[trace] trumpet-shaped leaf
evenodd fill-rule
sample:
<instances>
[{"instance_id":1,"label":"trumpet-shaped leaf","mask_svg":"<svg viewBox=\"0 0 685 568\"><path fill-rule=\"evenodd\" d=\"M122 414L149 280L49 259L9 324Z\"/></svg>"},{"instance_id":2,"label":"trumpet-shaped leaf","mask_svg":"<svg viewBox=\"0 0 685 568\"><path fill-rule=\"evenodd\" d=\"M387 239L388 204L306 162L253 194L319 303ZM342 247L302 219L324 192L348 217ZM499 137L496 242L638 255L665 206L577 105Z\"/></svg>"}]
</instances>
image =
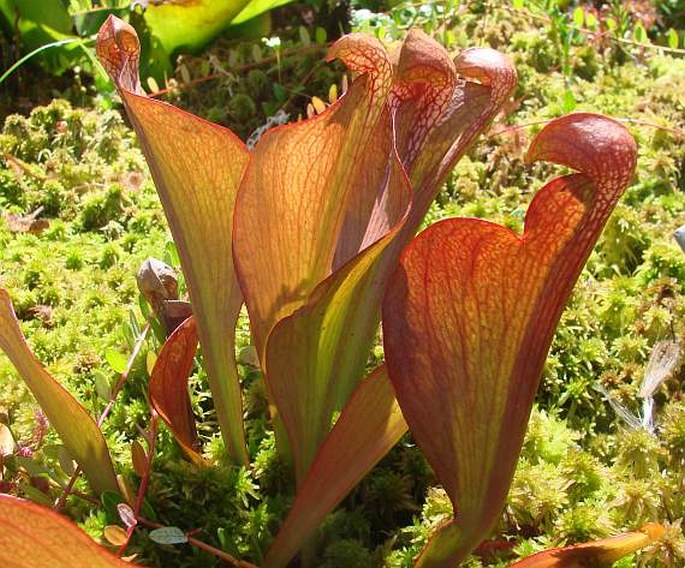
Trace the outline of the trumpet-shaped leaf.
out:
<instances>
[{"instance_id":1,"label":"trumpet-shaped leaf","mask_svg":"<svg viewBox=\"0 0 685 568\"><path fill-rule=\"evenodd\" d=\"M0 348L5 352L24 380L72 456L79 463L95 490L99 492L108 490L119 491L111 459L104 437L94 420L75 398L64 389L42 366L32 353L22 333L6 289L0 288Z\"/></svg>"},{"instance_id":2,"label":"trumpet-shaped leaf","mask_svg":"<svg viewBox=\"0 0 685 568\"><path fill-rule=\"evenodd\" d=\"M524 559L511 565L510 568L583 568L587 567L600 568L609 568L618 560L636 551L661 538L664 532L663 526L656 524L648 524L636 531L623 534L595 541L542 552Z\"/></svg>"},{"instance_id":3,"label":"trumpet-shaped leaf","mask_svg":"<svg viewBox=\"0 0 685 568\"><path fill-rule=\"evenodd\" d=\"M503 57L490 50L469 50L453 61L442 47L415 30L397 52L388 54L377 40L358 35L344 37L333 48L331 57L338 57L358 76L344 97L313 119L266 132L248 160L242 146L226 131L141 95L137 74L138 46L133 32L119 21L110 17L100 33L98 51L120 91L144 147L181 254L222 429L234 456L243 442L231 425L238 423L237 382L223 380L235 366L230 346L238 303L230 266L233 260L250 315L251 326L274 413L280 448L290 448L300 487L329 431L334 413L343 409L362 376L370 346L377 331L382 296L403 247L410 241L449 170L496 113L515 83L515 73ZM382 442L349 465L350 478L360 479L381 456ZM340 487L332 486L330 495L317 494L323 503L339 502ZM224 226L233 212L229 203L241 174L232 227ZM381 414L387 401L371 396ZM232 231L234 260L226 253ZM328 444L328 456L337 453Z\"/></svg>"},{"instance_id":4,"label":"trumpet-shaped leaf","mask_svg":"<svg viewBox=\"0 0 685 568\"><path fill-rule=\"evenodd\" d=\"M507 86L503 88L495 75L484 68L473 74L484 84L477 84L458 75L457 68L444 49L419 31L412 31L399 52L388 55L378 42L363 36L346 36L335 45L330 57L338 57L360 76L341 100L314 119L271 131L260 140L240 189L236 206L234 246L237 268L269 390L288 433L298 479L302 480L328 430L333 411L342 408L360 377L376 329L382 295L401 250L414 233L447 173L475 136L487 125L513 84L514 72L506 72ZM493 67L511 69L500 55ZM413 188L408 185L406 177L417 181ZM487 84L489 75L497 89Z\"/></svg>"},{"instance_id":5,"label":"trumpet-shaped leaf","mask_svg":"<svg viewBox=\"0 0 685 568\"><path fill-rule=\"evenodd\" d=\"M118 88L149 163L181 260L182 267L187 280L204 356L207 374L224 440L229 454L236 462L247 463L240 392L234 353L235 326L242 301L233 266L232 249L232 221L236 192L249 158L245 145L229 130L210 123L165 103L145 97L141 91L138 73L139 44L134 28L111 15L99 31L97 46L98 56Z\"/></svg>"},{"instance_id":6,"label":"trumpet-shaped leaf","mask_svg":"<svg viewBox=\"0 0 685 568\"><path fill-rule=\"evenodd\" d=\"M334 455L344 455L354 435L350 427L325 440L334 410L343 408L342 416L353 410L344 406L360 377L377 327L382 296L401 250L412 237L447 174L475 137L492 119L515 82L515 73L503 57L489 50L478 50L464 59L478 55L485 66L459 64L480 84L457 74L457 67L443 48L418 31L412 31L399 52L387 55L375 40L351 35L338 42L331 53L361 74L344 98L315 119L271 132L260 141L239 192L235 216L234 254L269 392L287 432L301 490L295 506L269 554L270 565L277 566L289 558L326 514L387 450L387 439L367 446L346 464L345 482L322 484L306 472L316 456L317 471L335 467ZM390 422L388 400L370 396L366 415ZM318 507L309 517L301 511L316 501ZM357 429L369 433L363 421ZM407 188L406 176L415 182Z\"/></svg>"},{"instance_id":7,"label":"trumpet-shaped leaf","mask_svg":"<svg viewBox=\"0 0 685 568\"><path fill-rule=\"evenodd\" d=\"M197 328L193 315L184 321L168 338L160 351L151 374L148 389L150 401L153 407L172 432L176 440L190 460L199 465L203 464L204 460L198 450L198 440L194 417L188 392L188 378L192 370L194 358L198 342Z\"/></svg>"},{"instance_id":8,"label":"trumpet-shaped leaf","mask_svg":"<svg viewBox=\"0 0 685 568\"><path fill-rule=\"evenodd\" d=\"M235 250L236 264L250 315L255 342L265 373L268 391L288 434L298 480L302 480L330 427L333 411L341 408L361 375L368 351L369 331L353 325L360 313L377 312L379 307L365 303L360 291L380 284L376 272L389 245L398 232L409 205L409 188L404 172L392 148L392 123L385 102L392 84L392 66L379 42L364 36L348 36L335 45L333 53L343 59L353 70L365 73L336 105L314 119L269 131L260 140L238 194L235 217ZM353 199L353 206L376 219L372 227L363 226L366 235L355 234L357 248L343 257L335 255L343 236L344 218ZM360 184L366 192L355 191Z\"/></svg>"},{"instance_id":9,"label":"trumpet-shaped leaf","mask_svg":"<svg viewBox=\"0 0 685 568\"><path fill-rule=\"evenodd\" d=\"M383 307L385 345L388 370L408 425L428 458L455 507L455 518L440 529L419 558L419 566L453 566L484 538L498 518L511 481L544 362L555 329L568 296L611 211L633 175L636 158L635 142L623 126L609 119L591 114L576 114L552 121L533 141L527 159L561 163L582 172L554 179L539 191L528 208L523 236L499 225L476 219L450 219L434 225L417 237L402 255L401 266L391 280Z\"/></svg>"},{"instance_id":10,"label":"trumpet-shaped leaf","mask_svg":"<svg viewBox=\"0 0 685 568\"><path fill-rule=\"evenodd\" d=\"M321 525L326 516L359 482L359 471L369 471L399 440L406 431L407 425L402 415L384 366L359 383L335 425L322 445L285 522L269 550L265 560L265 568L285 567L289 561L306 542L310 534Z\"/></svg>"},{"instance_id":11,"label":"trumpet-shaped leaf","mask_svg":"<svg viewBox=\"0 0 685 568\"><path fill-rule=\"evenodd\" d=\"M18 498L0 494L0 565L4 568L20 568L49 566L53 568L71 568L75 566L86 566L94 568L124 568L139 565L126 562L101 547L72 522L52 510Z\"/></svg>"}]
</instances>

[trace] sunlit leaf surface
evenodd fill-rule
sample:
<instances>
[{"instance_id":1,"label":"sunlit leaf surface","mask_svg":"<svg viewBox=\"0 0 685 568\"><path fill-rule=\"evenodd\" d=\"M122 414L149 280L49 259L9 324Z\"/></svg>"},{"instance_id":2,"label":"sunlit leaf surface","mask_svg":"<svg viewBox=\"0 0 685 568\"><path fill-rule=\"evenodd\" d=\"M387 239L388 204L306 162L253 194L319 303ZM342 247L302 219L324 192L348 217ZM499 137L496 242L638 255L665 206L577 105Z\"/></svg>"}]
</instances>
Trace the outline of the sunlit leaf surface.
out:
<instances>
[{"instance_id":1,"label":"sunlit leaf surface","mask_svg":"<svg viewBox=\"0 0 685 568\"><path fill-rule=\"evenodd\" d=\"M623 126L609 119L592 114L575 114L552 121L533 141L527 157L561 163L582 172L554 179L538 192L528 209L523 236L486 220L452 219L437 223L419 235L402 256L401 267L393 277L384 305L384 336L388 370L409 427L428 458L455 507L456 519L442 528L418 560L420 566L453 566L484 538L498 518L511 481L544 362L555 329L568 296L611 211L633 175L636 158L635 142Z\"/></svg>"},{"instance_id":2,"label":"sunlit leaf surface","mask_svg":"<svg viewBox=\"0 0 685 568\"><path fill-rule=\"evenodd\" d=\"M236 323L242 301L233 266L232 249L232 219L237 187L248 161L248 152L245 146L230 130L210 123L165 103L145 97L140 87L138 73L139 43L133 27L114 17L109 17L99 32L97 46L98 56L117 86L142 145L161 199L180 257L197 323L207 374L224 440L229 454L236 462L247 463L248 459L244 437L240 391L233 348Z\"/></svg>"},{"instance_id":3,"label":"sunlit leaf surface","mask_svg":"<svg viewBox=\"0 0 685 568\"><path fill-rule=\"evenodd\" d=\"M203 464L204 460L198 450L199 444L188 388L188 379L192 369L198 342L197 328L193 315L185 320L167 339L157 357L150 379L148 389L151 404L169 428L186 455L195 463L199 465Z\"/></svg>"},{"instance_id":4,"label":"sunlit leaf surface","mask_svg":"<svg viewBox=\"0 0 685 568\"><path fill-rule=\"evenodd\" d=\"M650 543L662 537L665 528L658 524L648 524L637 531L595 541L542 552L512 564L509 568L609 568L619 559L644 547Z\"/></svg>"},{"instance_id":5,"label":"sunlit leaf surface","mask_svg":"<svg viewBox=\"0 0 685 568\"><path fill-rule=\"evenodd\" d=\"M70 568L78 567L99 568L124 568L139 565L123 561L109 552L95 542L72 522L52 510L27 501L0 494L0 565L4 568L26 568L31 567Z\"/></svg>"},{"instance_id":6,"label":"sunlit leaf surface","mask_svg":"<svg viewBox=\"0 0 685 568\"><path fill-rule=\"evenodd\" d=\"M0 347L7 355L33 394L70 453L83 469L94 489L99 492L107 490L117 491L118 487L111 459L104 437L93 419L77 400L48 373L32 353L22 333L6 289L0 288Z\"/></svg>"}]
</instances>

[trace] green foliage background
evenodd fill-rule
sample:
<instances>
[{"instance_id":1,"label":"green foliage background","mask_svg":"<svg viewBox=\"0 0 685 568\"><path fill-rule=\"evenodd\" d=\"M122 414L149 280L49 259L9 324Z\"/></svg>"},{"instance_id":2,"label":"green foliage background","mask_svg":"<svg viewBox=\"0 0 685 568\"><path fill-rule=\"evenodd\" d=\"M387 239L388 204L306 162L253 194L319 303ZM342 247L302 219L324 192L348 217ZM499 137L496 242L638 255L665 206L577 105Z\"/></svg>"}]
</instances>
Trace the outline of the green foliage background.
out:
<instances>
[{"instance_id":1,"label":"green foliage background","mask_svg":"<svg viewBox=\"0 0 685 568\"><path fill-rule=\"evenodd\" d=\"M640 411L638 392L653 345L659 340L685 337L685 256L670 235L685 222L685 63L679 42L673 49L671 28L682 43L682 18L669 1L653 5L653 21L614 2L603 12L584 8L581 22L574 6L528 3L455 2L355 7L353 26L392 42L411 25L422 26L455 52L470 45L489 45L509 54L519 70L520 84L508 111L457 167L425 222L456 215L488 218L520 231L529 199L553 172L547 165L523 166L526 144L545 121L573 109L600 112L622 119L640 144L637 176L613 215L581 277L555 337L517 474L496 535L467 565L505 566L514 558L550 547L597 538L653 520L667 525L666 540L619 565L681 566L685 561L685 541L680 524L685 513L685 405L682 364L657 393L654 434L622 422L599 388L636 416ZM104 406L103 396L118 378L119 360L130 352L149 311L138 297L134 273L148 255L178 265L166 223L136 140L118 110L105 110L117 101L86 77L78 77L67 97L6 118L0 139L0 280L9 290L36 357L96 415ZM293 482L276 456L273 435L268 429L263 382L250 360L248 320L242 316L238 335L252 469L236 469L226 465L205 377L199 369L191 379L192 401L205 451L216 465L202 471L185 462L167 430L162 430L145 509L154 521L188 530L202 528L201 539L258 564L290 503ZM275 42L221 40L204 54L178 59L167 99L235 129L244 138L282 109L293 119L304 115L312 96L333 100L332 84L341 91L341 69L323 63L326 31L290 16ZM449 502L411 438L404 439L319 529L320 566L409 566L433 526L451 514ZM0 417L32 460L7 458L3 466L0 490L51 502L70 473L68 460L60 459L59 439L45 429L34 402L6 359L0 356ZM150 337L103 429L125 477L134 488L138 479L132 468L129 446L149 420L145 398L148 354L159 350L159 337ZM219 561L198 549L157 545L140 529L130 550L152 566L214 566ZM115 508L71 498L66 511L99 540L105 525L119 522ZM37 210L48 223L42 232L16 232L12 222ZM383 356L378 346L369 363Z\"/></svg>"}]
</instances>

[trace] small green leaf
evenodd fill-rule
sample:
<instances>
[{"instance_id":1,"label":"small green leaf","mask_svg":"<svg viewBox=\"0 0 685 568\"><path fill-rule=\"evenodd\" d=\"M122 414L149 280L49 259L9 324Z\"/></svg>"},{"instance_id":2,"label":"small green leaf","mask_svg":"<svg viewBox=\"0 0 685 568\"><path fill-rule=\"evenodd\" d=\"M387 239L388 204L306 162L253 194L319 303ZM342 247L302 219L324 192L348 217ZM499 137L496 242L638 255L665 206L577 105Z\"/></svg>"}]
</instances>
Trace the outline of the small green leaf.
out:
<instances>
[{"instance_id":1,"label":"small green leaf","mask_svg":"<svg viewBox=\"0 0 685 568\"><path fill-rule=\"evenodd\" d=\"M225 527L221 527L217 529L217 537L220 545L222 549L226 549L227 539L227 535Z\"/></svg>"},{"instance_id":2,"label":"small green leaf","mask_svg":"<svg viewBox=\"0 0 685 568\"><path fill-rule=\"evenodd\" d=\"M272 90L275 97L277 101L281 102L285 102L287 100L287 96L285 90L281 84L277 83L273 83Z\"/></svg>"},{"instance_id":3,"label":"small green leaf","mask_svg":"<svg viewBox=\"0 0 685 568\"><path fill-rule=\"evenodd\" d=\"M571 112L576 108L577 104L575 97L573 93L570 89L566 89L563 96L562 109L565 115Z\"/></svg>"},{"instance_id":4,"label":"small green leaf","mask_svg":"<svg viewBox=\"0 0 685 568\"><path fill-rule=\"evenodd\" d=\"M646 32L641 22L638 22L635 26L633 31L634 39L639 43L647 43L648 41Z\"/></svg>"},{"instance_id":5,"label":"small green leaf","mask_svg":"<svg viewBox=\"0 0 685 568\"><path fill-rule=\"evenodd\" d=\"M64 472L68 475L72 475L75 469L75 463L70 453L66 447L62 445L58 449L58 458L60 466Z\"/></svg>"},{"instance_id":6,"label":"small green leaf","mask_svg":"<svg viewBox=\"0 0 685 568\"><path fill-rule=\"evenodd\" d=\"M113 349L108 349L105 354L105 358L107 362L113 370L117 373L121 374L125 372L127 368L128 364L127 357L119 352Z\"/></svg>"},{"instance_id":7,"label":"small green leaf","mask_svg":"<svg viewBox=\"0 0 685 568\"><path fill-rule=\"evenodd\" d=\"M327 33L325 29L321 27L317 27L315 31L315 40L317 44L325 44L327 41Z\"/></svg>"},{"instance_id":8,"label":"small green leaf","mask_svg":"<svg viewBox=\"0 0 685 568\"><path fill-rule=\"evenodd\" d=\"M592 12L588 12L585 16L585 22L587 27L591 30L592 30L596 29L598 22L596 17Z\"/></svg>"},{"instance_id":9,"label":"small green leaf","mask_svg":"<svg viewBox=\"0 0 685 568\"><path fill-rule=\"evenodd\" d=\"M300 26L298 32L299 30L299 35L301 44L306 47L310 45L311 43L311 39L308 31L304 26Z\"/></svg>"},{"instance_id":10,"label":"small green leaf","mask_svg":"<svg viewBox=\"0 0 685 568\"><path fill-rule=\"evenodd\" d=\"M52 507L52 500L44 493L35 487L31 485L27 484L20 484L20 489L29 500L40 505L48 507Z\"/></svg>"},{"instance_id":11,"label":"small green leaf","mask_svg":"<svg viewBox=\"0 0 685 568\"><path fill-rule=\"evenodd\" d=\"M105 401L109 401L111 397L111 387L108 379L105 374L99 371L94 371L93 376L96 392L99 398Z\"/></svg>"},{"instance_id":12,"label":"small green leaf","mask_svg":"<svg viewBox=\"0 0 685 568\"><path fill-rule=\"evenodd\" d=\"M53 474L45 466L30 458L19 455L14 457L14 458L17 465L25 469L29 476L34 477L44 476L49 477L53 477Z\"/></svg>"},{"instance_id":13,"label":"small green leaf","mask_svg":"<svg viewBox=\"0 0 685 568\"><path fill-rule=\"evenodd\" d=\"M169 527L164 527L152 530L149 534L150 539L159 544L171 545L187 543L188 539L185 533L177 527L171 526Z\"/></svg>"},{"instance_id":14,"label":"small green leaf","mask_svg":"<svg viewBox=\"0 0 685 568\"><path fill-rule=\"evenodd\" d=\"M678 47L679 42L679 38L678 34L675 29L671 28L668 31L668 41L669 47L673 49L677 49Z\"/></svg>"},{"instance_id":15,"label":"small green leaf","mask_svg":"<svg viewBox=\"0 0 685 568\"><path fill-rule=\"evenodd\" d=\"M615 31L617 28L617 24L615 19L613 18L608 18L604 21L607 27L610 31Z\"/></svg>"},{"instance_id":16,"label":"small green leaf","mask_svg":"<svg viewBox=\"0 0 685 568\"><path fill-rule=\"evenodd\" d=\"M513 6L516 10L520 10L524 8L524 0L513 0L512 5L513 3Z\"/></svg>"},{"instance_id":17,"label":"small green leaf","mask_svg":"<svg viewBox=\"0 0 685 568\"><path fill-rule=\"evenodd\" d=\"M156 353L152 351L148 351L146 355L146 369L149 376L151 375L155 365L157 357Z\"/></svg>"},{"instance_id":18,"label":"small green leaf","mask_svg":"<svg viewBox=\"0 0 685 568\"><path fill-rule=\"evenodd\" d=\"M578 6L573 12L573 24L577 27L582 27L585 19L585 13L582 7Z\"/></svg>"}]
</instances>

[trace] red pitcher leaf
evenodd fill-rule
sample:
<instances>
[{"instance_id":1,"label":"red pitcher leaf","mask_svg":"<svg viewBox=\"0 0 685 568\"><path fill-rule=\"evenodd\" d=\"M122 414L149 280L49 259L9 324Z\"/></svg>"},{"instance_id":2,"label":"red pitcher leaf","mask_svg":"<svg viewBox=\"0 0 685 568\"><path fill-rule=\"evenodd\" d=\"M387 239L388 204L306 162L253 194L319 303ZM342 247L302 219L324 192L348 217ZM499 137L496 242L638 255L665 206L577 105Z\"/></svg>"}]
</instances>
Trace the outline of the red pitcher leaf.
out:
<instances>
[{"instance_id":1,"label":"red pitcher leaf","mask_svg":"<svg viewBox=\"0 0 685 568\"><path fill-rule=\"evenodd\" d=\"M198 342L198 335L195 319L192 315L184 321L169 337L165 342L157 357L150 379L148 388L150 403L172 432L174 437L190 460L197 465L202 465L206 462L198 451L199 443L190 398L188 392L188 378L192 370L194 358Z\"/></svg>"},{"instance_id":2,"label":"red pitcher leaf","mask_svg":"<svg viewBox=\"0 0 685 568\"><path fill-rule=\"evenodd\" d=\"M418 28L412 28L408 34L400 49L394 54L397 59L396 75L393 90L392 105L397 113L397 147L406 168L411 169L421 149L426 137L436 125L445 119L457 88L464 85L458 85L459 81L454 63L445 49Z\"/></svg>"},{"instance_id":3,"label":"red pitcher leaf","mask_svg":"<svg viewBox=\"0 0 685 568\"><path fill-rule=\"evenodd\" d=\"M302 306L311 292L330 275L341 228L357 174L364 170L386 172L390 158L386 148L371 147L370 142L384 111L391 80L391 66L379 41L366 36L355 35L342 38L333 49L333 55L339 57L354 71L365 73L354 83L344 97L321 114L309 120L273 129L262 136L253 153L252 160L241 185L236 204L234 246L236 262L258 352L262 361L268 333L278 321ZM390 121L386 118L384 140L392 140ZM370 188L371 196L376 196L378 188Z\"/></svg>"},{"instance_id":4,"label":"red pitcher leaf","mask_svg":"<svg viewBox=\"0 0 685 568\"><path fill-rule=\"evenodd\" d=\"M399 57L398 74L393 90L395 111L396 136L398 151L407 170L414 189L413 205L410 219L405 229L406 239L412 238L445 179L458 161L495 117L513 91L517 80L516 70L505 56L491 49L477 48L465 50L452 62L444 48L417 30L412 30L403 46Z\"/></svg>"},{"instance_id":5,"label":"red pitcher leaf","mask_svg":"<svg viewBox=\"0 0 685 568\"><path fill-rule=\"evenodd\" d=\"M636 157L635 143L626 129L617 122L592 114L575 114L551 122L532 143L528 159L545 159L578 168L582 172L554 179L538 192L529 207L522 237L499 225L476 219L452 219L437 223L418 236L403 254L400 266L390 283L383 306L385 350L389 374L410 429L427 456L454 505L456 516L429 544L419 560L419 566L453 566L484 538L499 516L514 471L544 361L566 300L610 213L633 174Z\"/></svg>"},{"instance_id":6,"label":"red pitcher leaf","mask_svg":"<svg viewBox=\"0 0 685 568\"><path fill-rule=\"evenodd\" d=\"M45 567L58 568L86 567L91 568L128 568L139 565L126 562L112 554L94 541L74 523L50 509L8 495L0 494L0 566L7 568Z\"/></svg>"},{"instance_id":7,"label":"red pitcher leaf","mask_svg":"<svg viewBox=\"0 0 685 568\"><path fill-rule=\"evenodd\" d=\"M230 130L210 123L165 103L145 97L141 92L138 76L139 42L132 27L111 15L100 30L97 43L98 56L117 86L145 153L180 255L182 267L188 283L208 377L220 426L229 455L238 463L248 463L244 436L240 390L233 348L236 323L242 301L233 266L232 249L232 221L236 192L249 158L247 148Z\"/></svg>"},{"instance_id":8,"label":"red pitcher leaf","mask_svg":"<svg viewBox=\"0 0 685 568\"><path fill-rule=\"evenodd\" d=\"M296 500L274 542L267 553L264 568L280 568L286 565L323 521L328 513L341 502L363 477L401 438L407 428L384 367L380 367L371 375L359 383L326 440L322 445L297 495Z\"/></svg>"},{"instance_id":9,"label":"red pitcher leaf","mask_svg":"<svg viewBox=\"0 0 685 568\"><path fill-rule=\"evenodd\" d=\"M388 203L386 211L392 224L389 232L336 271L313 291L307 303L290 316L281 320L268 337L265 362L267 386L286 429L293 454L298 483L302 481L320 445L329 431L334 411L342 408L362 375L368 356L368 346L373 338L367 332L375 332L375 327L358 325L376 314L379 305L367 302L368 298L381 296L385 280L379 272L383 267L383 256L399 234L409 203L409 189L403 171L396 160L394 171L389 177Z\"/></svg>"},{"instance_id":10,"label":"red pitcher leaf","mask_svg":"<svg viewBox=\"0 0 685 568\"><path fill-rule=\"evenodd\" d=\"M584 568L588 567L599 568L609 568L618 560L632 553L661 538L664 532L664 527L658 524L651 523L635 531L595 541L542 552L534 555L512 564L509 568Z\"/></svg>"},{"instance_id":11,"label":"red pitcher leaf","mask_svg":"<svg viewBox=\"0 0 685 568\"><path fill-rule=\"evenodd\" d=\"M93 487L99 493L107 490L118 491L118 486L112 462L104 437L93 419L77 400L46 371L32 353L21 330L6 289L0 288L0 347L7 355L33 394L70 453L82 468Z\"/></svg>"}]
</instances>

